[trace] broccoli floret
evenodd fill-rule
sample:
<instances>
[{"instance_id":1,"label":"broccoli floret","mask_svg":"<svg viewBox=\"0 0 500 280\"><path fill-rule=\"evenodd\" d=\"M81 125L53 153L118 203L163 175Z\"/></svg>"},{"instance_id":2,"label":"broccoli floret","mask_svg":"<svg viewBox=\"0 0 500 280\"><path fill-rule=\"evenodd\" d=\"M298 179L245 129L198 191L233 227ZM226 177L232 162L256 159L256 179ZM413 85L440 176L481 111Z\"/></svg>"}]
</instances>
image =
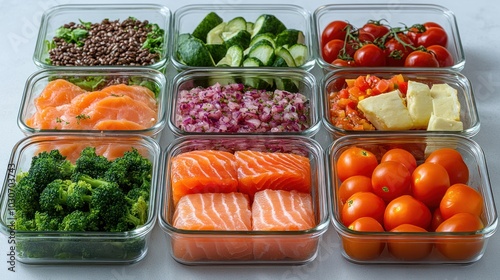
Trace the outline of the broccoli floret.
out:
<instances>
[{"instance_id":1,"label":"broccoli floret","mask_svg":"<svg viewBox=\"0 0 500 280\"><path fill-rule=\"evenodd\" d=\"M30 181L38 192L40 193L48 184L57 179L70 179L75 167L70 161L66 160L66 157L61 154L58 150L53 150L49 152L42 152L32 158L32 160L26 179Z\"/></svg>"},{"instance_id":2,"label":"broccoli floret","mask_svg":"<svg viewBox=\"0 0 500 280\"><path fill-rule=\"evenodd\" d=\"M30 178L26 176L22 176L22 177L17 183L14 188L15 208L16 212L21 212L25 215L30 219L34 218L35 211L39 209L39 198L40 194L35 187L34 182Z\"/></svg>"},{"instance_id":3,"label":"broccoli floret","mask_svg":"<svg viewBox=\"0 0 500 280\"><path fill-rule=\"evenodd\" d=\"M16 230L27 231L32 231L36 230L36 224L34 219L31 219L20 213L23 213L19 211L16 211L15 218L15 228Z\"/></svg>"},{"instance_id":4,"label":"broccoli floret","mask_svg":"<svg viewBox=\"0 0 500 280\"><path fill-rule=\"evenodd\" d=\"M74 182L68 187L66 200L66 204L70 209L79 210L88 210L87 206L91 199L91 189L92 189L91 185L81 179L79 182Z\"/></svg>"},{"instance_id":5,"label":"broccoli floret","mask_svg":"<svg viewBox=\"0 0 500 280\"><path fill-rule=\"evenodd\" d=\"M103 179L111 182L115 182L126 192L134 188L139 188L145 183L151 183L152 163L146 158L141 155L137 149L134 148L130 151L125 152L123 156L112 161L110 167L105 173Z\"/></svg>"},{"instance_id":6,"label":"broccoli floret","mask_svg":"<svg viewBox=\"0 0 500 280\"><path fill-rule=\"evenodd\" d=\"M88 213L80 210L75 210L64 217L62 221L58 226L58 230L63 231L86 231L88 228L88 223L87 216L88 218Z\"/></svg>"},{"instance_id":7,"label":"broccoli floret","mask_svg":"<svg viewBox=\"0 0 500 280\"><path fill-rule=\"evenodd\" d=\"M87 147L81 151L79 158L76 160L74 174L73 172L72 178L75 182L79 180L78 177L82 174L88 175L93 178L99 178L103 177L105 172L109 169L111 163L106 157L97 155L95 147Z\"/></svg>"},{"instance_id":8,"label":"broccoli floret","mask_svg":"<svg viewBox=\"0 0 500 280\"><path fill-rule=\"evenodd\" d=\"M62 217L49 215L48 213L42 212L38 212L38 210L35 214L35 218L36 230L39 231L54 231L58 230L59 225L61 222L61 218Z\"/></svg>"},{"instance_id":9,"label":"broccoli floret","mask_svg":"<svg viewBox=\"0 0 500 280\"><path fill-rule=\"evenodd\" d=\"M74 183L70 180L56 179L47 185L40 195L39 204L41 210L50 214L63 214L66 210L67 193L69 186Z\"/></svg>"}]
</instances>

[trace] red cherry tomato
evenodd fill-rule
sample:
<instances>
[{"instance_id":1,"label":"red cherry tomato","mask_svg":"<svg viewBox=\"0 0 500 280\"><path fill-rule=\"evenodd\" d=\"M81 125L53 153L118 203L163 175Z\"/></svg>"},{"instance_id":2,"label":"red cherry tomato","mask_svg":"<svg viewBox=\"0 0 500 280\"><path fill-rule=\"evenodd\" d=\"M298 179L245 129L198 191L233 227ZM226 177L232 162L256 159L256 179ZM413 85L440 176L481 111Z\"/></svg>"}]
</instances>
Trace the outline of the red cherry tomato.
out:
<instances>
[{"instance_id":1,"label":"red cherry tomato","mask_svg":"<svg viewBox=\"0 0 500 280\"><path fill-rule=\"evenodd\" d=\"M380 163L374 170L372 174L372 184L373 192L383 199L387 203L395 198L400 196L404 194L408 194L410 190L411 178L411 174L408 170L402 163L394 161L386 161Z\"/></svg>"},{"instance_id":2,"label":"red cherry tomato","mask_svg":"<svg viewBox=\"0 0 500 280\"><path fill-rule=\"evenodd\" d=\"M373 40L380 38L385 35L390 31L388 27L387 26L380 23L380 21L368 21L367 23L362 26L359 30L359 36L365 36L365 34L369 34L371 35L369 36L373 38Z\"/></svg>"},{"instance_id":3,"label":"red cherry tomato","mask_svg":"<svg viewBox=\"0 0 500 280\"><path fill-rule=\"evenodd\" d=\"M427 29L432 27L436 27L444 30L444 28L439 24L435 22L427 22L423 23L423 26Z\"/></svg>"},{"instance_id":4,"label":"red cherry tomato","mask_svg":"<svg viewBox=\"0 0 500 280\"><path fill-rule=\"evenodd\" d=\"M431 28L426 28L426 30L422 33L420 35L417 40L417 46L421 46L428 47L432 45L440 45L446 47L448 39L447 33L444 29L436 27L429 27Z\"/></svg>"},{"instance_id":5,"label":"red cherry tomato","mask_svg":"<svg viewBox=\"0 0 500 280\"><path fill-rule=\"evenodd\" d=\"M334 39L346 40L345 39L347 31L347 26L349 25L346 21L337 20L329 23L324 29L322 33L321 40L321 47L325 46L328 42Z\"/></svg>"},{"instance_id":6,"label":"red cherry tomato","mask_svg":"<svg viewBox=\"0 0 500 280\"><path fill-rule=\"evenodd\" d=\"M410 195L404 195L399 197L392 200L387 206L384 213L384 228L389 231L398 226L402 224L410 224L418 226L425 229L429 227L431 221L432 215L428 207L423 203Z\"/></svg>"},{"instance_id":7,"label":"red cherry tomato","mask_svg":"<svg viewBox=\"0 0 500 280\"><path fill-rule=\"evenodd\" d=\"M386 41L385 46L384 52L386 57L387 65L390 66L404 66L406 58L413 50L411 47L413 42L404 34L398 32L398 39L393 37Z\"/></svg>"},{"instance_id":8,"label":"red cherry tomato","mask_svg":"<svg viewBox=\"0 0 500 280\"><path fill-rule=\"evenodd\" d=\"M405 61L404 67L439 67L439 64L437 60L432 53L420 50L415 50L408 55Z\"/></svg>"},{"instance_id":9,"label":"red cherry tomato","mask_svg":"<svg viewBox=\"0 0 500 280\"><path fill-rule=\"evenodd\" d=\"M428 47L427 46L427 50L432 53L433 53L437 60L439 65L439 67L448 67L453 66L454 62L453 56L451 54L445 47L438 45L433 45Z\"/></svg>"},{"instance_id":10,"label":"red cherry tomato","mask_svg":"<svg viewBox=\"0 0 500 280\"><path fill-rule=\"evenodd\" d=\"M396 161L401 163L407 168L411 175L417 166L417 163L415 157L409 151L399 148L393 148L384 153L384 154L381 159L380 162L391 161Z\"/></svg>"},{"instance_id":11,"label":"red cherry tomato","mask_svg":"<svg viewBox=\"0 0 500 280\"><path fill-rule=\"evenodd\" d=\"M344 60L346 59L336 58L331 64L336 66L347 67L351 67L355 66L355 62L352 60Z\"/></svg>"},{"instance_id":12,"label":"red cherry tomato","mask_svg":"<svg viewBox=\"0 0 500 280\"><path fill-rule=\"evenodd\" d=\"M416 168L412 174L412 183L411 188L413 196L427 205L431 209L438 207L443 197L450 185L448 174L445 168L438 164L428 162L424 162Z\"/></svg>"},{"instance_id":13,"label":"red cherry tomato","mask_svg":"<svg viewBox=\"0 0 500 280\"><path fill-rule=\"evenodd\" d=\"M336 58L337 59L339 54L344 47L344 41L339 39L334 39L330 41L322 48L322 56L325 61L329 63L333 62Z\"/></svg>"},{"instance_id":14,"label":"red cherry tomato","mask_svg":"<svg viewBox=\"0 0 500 280\"><path fill-rule=\"evenodd\" d=\"M382 49L377 46L373 44L364 45L354 53L354 60L357 66L366 67L380 67L386 65L386 61L384 53Z\"/></svg>"}]
</instances>

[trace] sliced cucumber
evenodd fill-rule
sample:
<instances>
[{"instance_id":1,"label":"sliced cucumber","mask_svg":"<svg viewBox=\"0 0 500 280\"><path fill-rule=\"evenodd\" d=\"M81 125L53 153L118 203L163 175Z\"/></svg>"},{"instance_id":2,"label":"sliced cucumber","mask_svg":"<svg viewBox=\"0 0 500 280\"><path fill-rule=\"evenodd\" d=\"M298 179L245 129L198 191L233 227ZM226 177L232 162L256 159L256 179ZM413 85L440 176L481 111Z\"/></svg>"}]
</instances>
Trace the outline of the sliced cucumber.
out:
<instances>
[{"instance_id":1,"label":"sliced cucumber","mask_svg":"<svg viewBox=\"0 0 500 280\"><path fill-rule=\"evenodd\" d=\"M206 44L206 46L210 53L215 63L216 62L217 63L218 62L226 55L227 49L225 45L226 44Z\"/></svg>"},{"instance_id":2,"label":"sliced cucumber","mask_svg":"<svg viewBox=\"0 0 500 280\"><path fill-rule=\"evenodd\" d=\"M249 44L250 44L251 36L249 32L245 29L244 29L234 33L228 32L224 32L222 33L222 37L227 48L229 48L234 45L237 45L244 49L248 48Z\"/></svg>"},{"instance_id":3,"label":"sliced cucumber","mask_svg":"<svg viewBox=\"0 0 500 280\"><path fill-rule=\"evenodd\" d=\"M193 37L190 33L182 33L184 34L179 34L178 36L178 40L177 45L179 46L185 41Z\"/></svg>"},{"instance_id":4,"label":"sliced cucumber","mask_svg":"<svg viewBox=\"0 0 500 280\"><path fill-rule=\"evenodd\" d=\"M231 67L239 67L242 65L243 61L243 50L240 46L236 45L233 45L233 46L227 49L227 52L225 56L218 62L217 66L229 65Z\"/></svg>"},{"instance_id":5,"label":"sliced cucumber","mask_svg":"<svg viewBox=\"0 0 500 280\"><path fill-rule=\"evenodd\" d=\"M275 51L273 47L266 40L262 40L254 45L250 50L248 56L249 57L257 58L258 59L262 62L264 66L271 66L274 61L275 55Z\"/></svg>"},{"instance_id":6,"label":"sliced cucumber","mask_svg":"<svg viewBox=\"0 0 500 280\"><path fill-rule=\"evenodd\" d=\"M265 40L269 42L272 46L274 49L275 47L275 43L273 34L269 33L262 33L264 34L259 34L255 36L251 39L250 44L249 46L251 47L261 40Z\"/></svg>"},{"instance_id":7,"label":"sliced cucumber","mask_svg":"<svg viewBox=\"0 0 500 280\"><path fill-rule=\"evenodd\" d=\"M287 29L286 28L286 27L276 16L268 14L264 14L259 16L255 22L254 27L252 34L254 36L264 33L271 33L276 36L278 34Z\"/></svg>"},{"instance_id":8,"label":"sliced cucumber","mask_svg":"<svg viewBox=\"0 0 500 280\"><path fill-rule=\"evenodd\" d=\"M196 38L200 39L202 42L206 43L207 35L209 32L211 30L224 21L223 20L219 15L218 15L214 12L209 12L203 19L194 30L191 34Z\"/></svg>"},{"instance_id":9,"label":"sliced cucumber","mask_svg":"<svg viewBox=\"0 0 500 280\"><path fill-rule=\"evenodd\" d=\"M224 32L236 33L239 31L248 29L247 28L246 21L243 17L239 16L234 18L228 22L224 29Z\"/></svg>"},{"instance_id":10,"label":"sliced cucumber","mask_svg":"<svg viewBox=\"0 0 500 280\"><path fill-rule=\"evenodd\" d=\"M277 89L283 90L286 91L293 93L295 93L299 92L299 81L287 78L282 78L284 79L279 78L275 78L274 81Z\"/></svg>"},{"instance_id":11,"label":"sliced cucumber","mask_svg":"<svg viewBox=\"0 0 500 280\"><path fill-rule=\"evenodd\" d=\"M294 60L296 66L300 66L304 64L308 58L308 49L306 45L302 44L295 44L288 48L288 50L292 56Z\"/></svg>"},{"instance_id":12,"label":"sliced cucumber","mask_svg":"<svg viewBox=\"0 0 500 280\"><path fill-rule=\"evenodd\" d=\"M204 43L200 39L194 38L187 39L180 45L177 52L179 59L189 66L210 67L215 65L214 61L208 49Z\"/></svg>"},{"instance_id":13,"label":"sliced cucumber","mask_svg":"<svg viewBox=\"0 0 500 280\"><path fill-rule=\"evenodd\" d=\"M248 22L247 20L246 25L246 30L251 34L252 34L254 26L254 23L252 22Z\"/></svg>"},{"instance_id":14,"label":"sliced cucumber","mask_svg":"<svg viewBox=\"0 0 500 280\"><path fill-rule=\"evenodd\" d=\"M244 77L243 82L244 85L252 88L259 89L270 89L273 87L274 83L272 78L268 78L252 77Z\"/></svg>"},{"instance_id":15,"label":"sliced cucumber","mask_svg":"<svg viewBox=\"0 0 500 280\"><path fill-rule=\"evenodd\" d=\"M242 65L245 67L259 67L263 66L263 62L258 59L254 57L249 57L244 60Z\"/></svg>"},{"instance_id":16,"label":"sliced cucumber","mask_svg":"<svg viewBox=\"0 0 500 280\"><path fill-rule=\"evenodd\" d=\"M224 42L221 36L222 32L223 32L225 27L228 24L225 22L223 22L221 23L209 31L207 35L206 42L208 44L223 44Z\"/></svg>"},{"instance_id":17,"label":"sliced cucumber","mask_svg":"<svg viewBox=\"0 0 500 280\"><path fill-rule=\"evenodd\" d=\"M304 44L305 42L305 37L302 31L294 29L287 29L278 34L275 39L276 45L279 46L287 45L291 46L295 44Z\"/></svg>"},{"instance_id":18,"label":"sliced cucumber","mask_svg":"<svg viewBox=\"0 0 500 280\"><path fill-rule=\"evenodd\" d=\"M278 47L276 50L276 55L277 57L281 57L286 63L288 67L296 67L296 65L293 57L288 50L284 47Z\"/></svg>"},{"instance_id":19,"label":"sliced cucumber","mask_svg":"<svg viewBox=\"0 0 500 280\"><path fill-rule=\"evenodd\" d=\"M277 56L275 59L275 60L272 65L272 67L289 67L286 61L281 57Z\"/></svg>"}]
</instances>

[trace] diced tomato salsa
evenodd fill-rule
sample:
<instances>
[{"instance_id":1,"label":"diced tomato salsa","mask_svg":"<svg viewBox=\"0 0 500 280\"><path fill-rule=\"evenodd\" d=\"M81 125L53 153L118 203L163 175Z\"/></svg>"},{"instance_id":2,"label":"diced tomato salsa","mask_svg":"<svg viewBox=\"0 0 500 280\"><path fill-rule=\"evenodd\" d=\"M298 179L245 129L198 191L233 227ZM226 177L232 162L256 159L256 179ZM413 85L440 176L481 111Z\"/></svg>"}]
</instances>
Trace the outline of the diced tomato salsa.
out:
<instances>
[{"instance_id":1,"label":"diced tomato salsa","mask_svg":"<svg viewBox=\"0 0 500 280\"><path fill-rule=\"evenodd\" d=\"M355 79L346 79L346 87L337 92L331 92L329 96L330 120L333 125L344 130L353 130L360 131L375 130L375 127L365 118L363 113L357 107L358 102L363 99L372 96L393 91L397 88L405 97L407 89L407 82L401 74L395 75L388 79L383 79L369 74L365 76L360 76Z\"/></svg>"}]
</instances>

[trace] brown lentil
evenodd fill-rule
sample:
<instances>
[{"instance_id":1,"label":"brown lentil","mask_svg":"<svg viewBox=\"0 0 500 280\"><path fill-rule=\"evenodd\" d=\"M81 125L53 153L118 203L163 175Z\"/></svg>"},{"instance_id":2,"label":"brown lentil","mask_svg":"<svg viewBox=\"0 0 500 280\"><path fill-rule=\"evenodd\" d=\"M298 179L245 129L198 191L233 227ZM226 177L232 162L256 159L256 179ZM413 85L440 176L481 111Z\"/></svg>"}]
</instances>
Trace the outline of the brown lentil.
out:
<instances>
[{"instance_id":1,"label":"brown lentil","mask_svg":"<svg viewBox=\"0 0 500 280\"><path fill-rule=\"evenodd\" d=\"M84 40L82 46L78 46L74 43L68 43L62 39L57 37L53 38L54 47L49 52L50 64L57 66L94 66L103 65L144 66L153 64L160 60L161 57L159 53L152 53L147 49L142 48L152 27L147 20L141 21L133 18L129 18L122 21L105 19L100 23L92 23L89 30L82 24L77 24L74 22L67 23L62 27L72 29L80 28L88 30L88 35Z\"/></svg>"}]
</instances>

